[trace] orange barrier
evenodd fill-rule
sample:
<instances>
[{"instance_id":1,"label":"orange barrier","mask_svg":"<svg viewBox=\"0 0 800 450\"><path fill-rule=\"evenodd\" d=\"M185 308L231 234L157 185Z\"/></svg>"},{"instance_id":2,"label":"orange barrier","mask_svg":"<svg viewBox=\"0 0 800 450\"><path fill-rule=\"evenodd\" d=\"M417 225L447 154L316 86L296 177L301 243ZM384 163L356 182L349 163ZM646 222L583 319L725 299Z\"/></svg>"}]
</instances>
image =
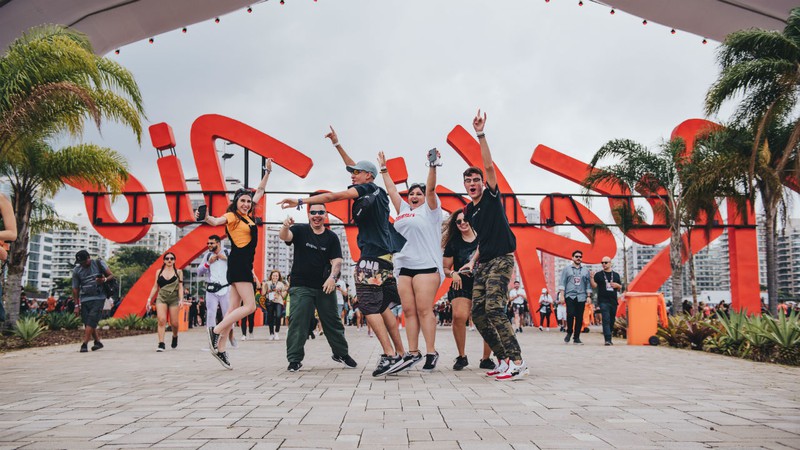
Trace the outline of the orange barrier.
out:
<instances>
[{"instance_id":1,"label":"orange barrier","mask_svg":"<svg viewBox=\"0 0 800 450\"><path fill-rule=\"evenodd\" d=\"M189 305L182 304L179 308L179 332L187 331L189 329L188 324L189 326Z\"/></svg>"},{"instance_id":2,"label":"orange barrier","mask_svg":"<svg viewBox=\"0 0 800 450\"><path fill-rule=\"evenodd\" d=\"M254 326L257 327L261 327L265 325L265 321L264 314L261 308L256 308L255 312L254 321Z\"/></svg>"},{"instance_id":3,"label":"orange barrier","mask_svg":"<svg viewBox=\"0 0 800 450\"><path fill-rule=\"evenodd\" d=\"M629 292L624 294L624 305L620 304L620 308L627 306L628 325L627 332L627 341L628 345L648 345L649 338L656 335L658 327L658 320L660 319L663 325L667 324L666 308L664 299L662 294L658 293L645 293Z\"/></svg>"}]
</instances>

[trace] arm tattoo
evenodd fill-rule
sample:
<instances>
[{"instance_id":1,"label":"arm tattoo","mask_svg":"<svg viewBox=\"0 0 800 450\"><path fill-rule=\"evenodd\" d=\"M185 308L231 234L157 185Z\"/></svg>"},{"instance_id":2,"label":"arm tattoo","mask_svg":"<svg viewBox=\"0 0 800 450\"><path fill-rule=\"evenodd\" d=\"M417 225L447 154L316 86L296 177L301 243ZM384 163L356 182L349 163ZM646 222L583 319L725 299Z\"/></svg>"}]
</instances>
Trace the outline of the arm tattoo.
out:
<instances>
[{"instance_id":1,"label":"arm tattoo","mask_svg":"<svg viewBox=\"0 0 800 450\"><path fill-rule=\"evenodd\" d=\"M342 262L341 258L332 264L331 273L331 277L338 281L340 274Z\"/></svg>"}]
</instances>

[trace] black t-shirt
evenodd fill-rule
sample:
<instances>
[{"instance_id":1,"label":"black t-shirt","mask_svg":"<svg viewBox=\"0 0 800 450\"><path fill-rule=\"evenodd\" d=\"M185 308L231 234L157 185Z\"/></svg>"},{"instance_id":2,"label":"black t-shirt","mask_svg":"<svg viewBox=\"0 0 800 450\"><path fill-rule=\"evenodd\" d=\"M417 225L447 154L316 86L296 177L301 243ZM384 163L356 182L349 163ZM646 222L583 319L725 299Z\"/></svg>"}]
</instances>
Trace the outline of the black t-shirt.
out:
<instances>
[{"instance_id":1,"label":"black t-shirt","mask_svg":"<svg viewBox=\"0 0 800 450\"><path fill-rule=\"evenodd\" d=\"M342 258L342 252L338 237L330 229L325 229L323 233L316 235L309 224L297 224L289 228L294 238L287 245L295 244L294 257L291 273L291 282L293 287L307 287L321 290L325 281L330 275L330 259Z\"/></svg>"},{"instance_id":2,"label":"black t-shirt","mask_svg":"<svg viewBox=\"0 0 800 450\"><path fill-rule=\"evenodd\" d=\"M464 241L460 233L457 235L452 237L445 247L443 254L444 257L453 257L453 270L457 271L466 264L468 263L478 246L478 240L477 238L470 242Z\"/></svg>"},{"instance_id":3,"label":"black t-shirt","mask_svg":"<svg viewBox=\"0 0 800 450\"><path fill-rule=\"evenodd\" d=\"M352 211L353 219L358 228L357 244L361 252L361 257L374 258L399 251L405 243L405 239L396 232L393 226L389 221L389 199L387 194L384 190L373 183L348 186L358 191L359 197L353 202Z\"/></svg>"},{"instance_id":4,"label":"black t-shirt","mask_svg":"<svg viewBox=\"0 0 800 450\"><path fill-rule=\"evenodd\" d=\"M477 233L479 244L479 262L486 262L494 258L514 252L516 248L516 239L509 225L501 199L499 186L493 191L487 186L477 206L471 202L466 206L465 217Z\"/></svg>"},{"instance_id":5,"label":"black t-shirt","mask_svg":"<svg viewBox=\"0 0 800 450\"><path fill-rule=\"evenodd\" d=\"M611 282L615 282L621 284L621 278L619 274L613 271L610 272L600 271L594 274L594 280L597 285L597 294L598 302L604 302L613 303L617 301L617 291L609 286Z\"/></svg>"}]
</instances>

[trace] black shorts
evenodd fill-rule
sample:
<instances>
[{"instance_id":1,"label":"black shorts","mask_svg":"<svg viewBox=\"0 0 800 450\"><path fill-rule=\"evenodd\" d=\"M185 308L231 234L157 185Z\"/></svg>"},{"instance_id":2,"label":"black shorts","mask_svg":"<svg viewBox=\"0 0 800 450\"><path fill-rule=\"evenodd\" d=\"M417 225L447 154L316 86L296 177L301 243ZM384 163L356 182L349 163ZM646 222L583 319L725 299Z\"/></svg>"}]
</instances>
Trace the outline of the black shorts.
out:
<instances>
[{"instance_id":1,"label":"black shorts","mask_svg":"<svg viewBox=\"0 0 800 450\"><path fill-rule=\"evenodd\" d=\"M399 272L399 276L408 276L413 278L414 276L422 274L430 274L438 272L438 268L432 267L434 268L418 269L401 268Z\"/></svg>"},{"instance_id":2,"label":"black shorts","mask_svg":"<svg viewBox=\"0 0 800 450\"><path fill-rule=\"evenodd\" d=\"M98 325L105 302L104 300L91 300L89 301L82 301L80 305L81 318L84 325L95 329Z\"/></svg>"},{"instance_id":3,"label":"black shorts","mask_svg":"<svg viewBox=\"0 0 800 450\"><path fill-rule=\"evenodd\" d=\"M448 301L452 301L453 299L463 297L472 300L473 278L462 275L461 278L462 283L460 289L453 289L452 285L447 294Z\"/></svg>"},{"instance_id":4,"label":"black shorts","mask_svg":"<svg viewBox=\"0 0 800 450\"><path fill-rule=\"evenodd\" d=\"M354 272L356 294L358 298L358 306L361 313L365 315L380 314L387 309L400 304L400 299L393 273L393 263L377 258L362 258L357 262Z\"/></svg>"}]
</instances>

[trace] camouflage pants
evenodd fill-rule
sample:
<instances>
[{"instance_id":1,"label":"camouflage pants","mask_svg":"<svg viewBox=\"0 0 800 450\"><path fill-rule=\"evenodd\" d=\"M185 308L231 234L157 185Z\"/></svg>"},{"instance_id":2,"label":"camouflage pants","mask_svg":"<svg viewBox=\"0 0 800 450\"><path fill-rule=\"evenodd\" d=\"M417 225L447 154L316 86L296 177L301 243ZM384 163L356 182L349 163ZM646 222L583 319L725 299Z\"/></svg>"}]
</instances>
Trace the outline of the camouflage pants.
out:
<instances>
[{"instance_id":1,"label":"camouflage pants","mask_svg":"<svg viewBox=\"0 0 800 450\"><path fill-rule=\"evenodd\" d=\"M492 350L497 358L502 359L508 358L515 360L521 359L521 351L513 329L504 311L508 298L508 285L514 269L514 260L512 254L494 258L487 262L479 264L476 269L473 290L473 303L472 310L473 322L483 338Z\"/></svg>"}]
</instances>

